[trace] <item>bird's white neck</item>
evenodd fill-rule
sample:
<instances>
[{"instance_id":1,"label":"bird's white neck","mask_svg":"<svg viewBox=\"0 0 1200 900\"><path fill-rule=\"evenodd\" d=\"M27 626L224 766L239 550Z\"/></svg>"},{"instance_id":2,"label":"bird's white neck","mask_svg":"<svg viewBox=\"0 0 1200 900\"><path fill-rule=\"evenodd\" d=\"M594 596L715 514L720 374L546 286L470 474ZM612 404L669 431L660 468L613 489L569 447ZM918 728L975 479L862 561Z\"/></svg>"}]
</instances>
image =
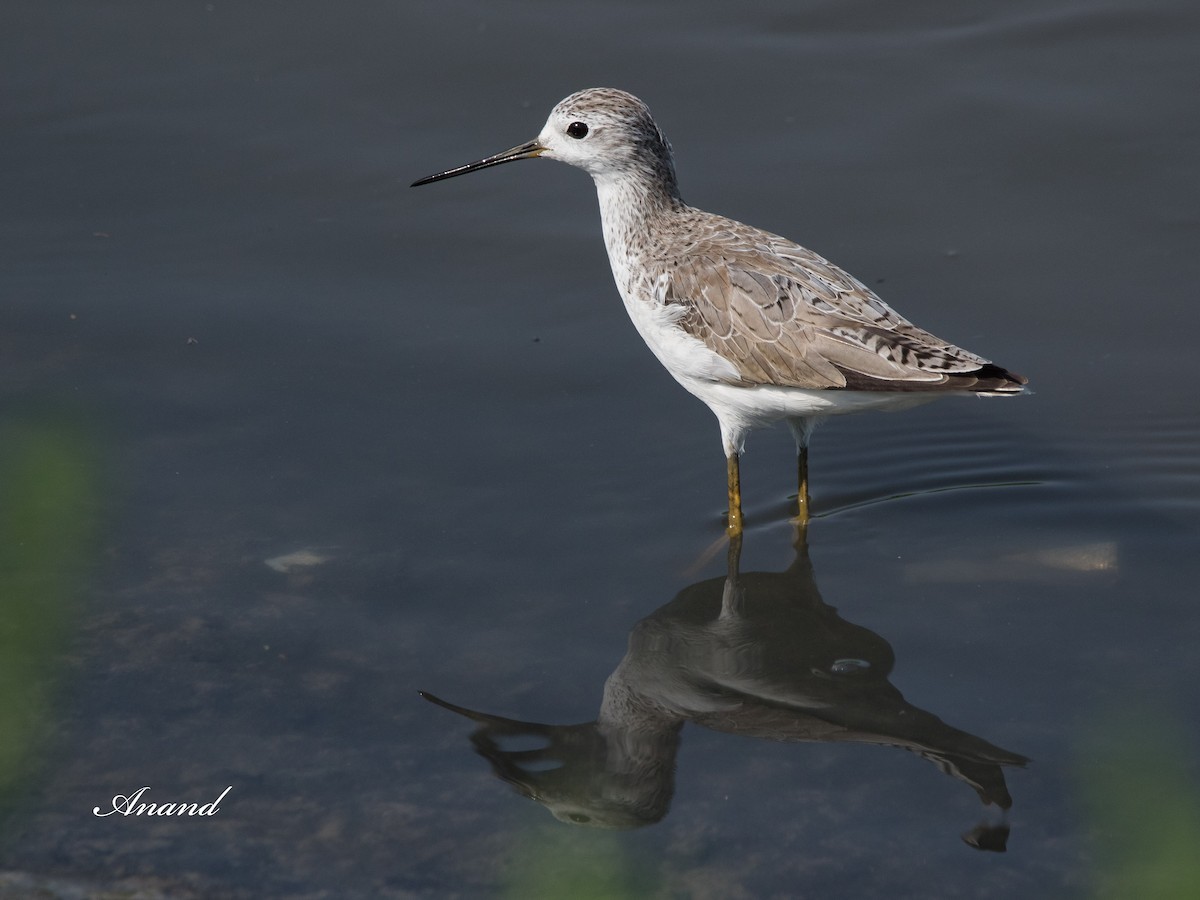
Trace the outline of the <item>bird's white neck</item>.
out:
<instances>
[{"instance_id":1,"label":"bird's white neck","mask_svg":"<svg viewBox=\"0 0 1200 900\"><path fill-rule=\"evenodd\" d=\"M687 208L680 197L672 173L670 179L634 177L626 174L619 176L597 175L595 179L601 215L603 234L614 276L623 294L630 286L630 280L639 260L643 258L652 244L650 234L663 220Z\"/></svg>"}]
</instances>

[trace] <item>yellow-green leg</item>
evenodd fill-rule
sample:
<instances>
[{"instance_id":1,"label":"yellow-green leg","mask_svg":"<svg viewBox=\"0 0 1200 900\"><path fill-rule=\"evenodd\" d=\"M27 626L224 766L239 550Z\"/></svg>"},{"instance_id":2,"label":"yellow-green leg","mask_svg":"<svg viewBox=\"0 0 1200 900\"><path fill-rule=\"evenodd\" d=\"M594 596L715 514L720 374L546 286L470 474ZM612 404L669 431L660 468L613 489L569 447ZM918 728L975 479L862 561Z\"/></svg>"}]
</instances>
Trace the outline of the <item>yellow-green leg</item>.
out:
<instances>
[{"instance_id":1,"label":"yellow-green leg","mask_svg":"<svg viewBox=\"0 0 1200 900\"><path fill-rule=\"evenodd\" d=\"M730 537L739 536L743 533L743 523L741 503L739 455L733 452L727 458L728 504L728 517L727 532Z\"/></svg>"},{"instance_id":2,"label":"yellow-green leg","mask_svg":"<svg viewBox=\"0 0 1200 900\"><path fill-rule=\"evenodd\" d=\"M810 504L808 488L808 455L807 446L797 448L798 488L798 513L796 521L799 526L807 526L810 518Z\"/></svg>"},{"instance_id":3,"label":"yellow-green leg","mask_svg":"<svg viewBox=\"0 0 1200 900\"><path fill-rule=\"evenodd\" d=\"M788 420L797 447L797 463L798 485L797 498L798 504L796 524L801 527L807 526L810 519L810 508L808 466L808 446L811 435L819 419L798 417Z\"/></svg>"}]
</instances>

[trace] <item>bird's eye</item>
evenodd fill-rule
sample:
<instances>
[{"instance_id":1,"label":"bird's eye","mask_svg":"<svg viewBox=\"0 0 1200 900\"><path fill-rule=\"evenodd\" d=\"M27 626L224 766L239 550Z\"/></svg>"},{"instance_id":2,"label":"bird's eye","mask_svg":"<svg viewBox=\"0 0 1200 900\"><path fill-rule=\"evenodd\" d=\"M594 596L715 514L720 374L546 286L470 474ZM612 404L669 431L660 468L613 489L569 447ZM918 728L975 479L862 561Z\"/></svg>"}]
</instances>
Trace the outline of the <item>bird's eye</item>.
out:
<instances>
[{"instance_id":1,"label":"bird's eye","mask_svg":"<svg viewBox=\"0 0 1200 900\"><path fill-rule=\"evenodd\" d=\"M582 122L577 121L570 124L566 129L566 133L573 138L578 139L582 139L588 134L589 130L588 126Z\"/></svg>"}]
</instances>

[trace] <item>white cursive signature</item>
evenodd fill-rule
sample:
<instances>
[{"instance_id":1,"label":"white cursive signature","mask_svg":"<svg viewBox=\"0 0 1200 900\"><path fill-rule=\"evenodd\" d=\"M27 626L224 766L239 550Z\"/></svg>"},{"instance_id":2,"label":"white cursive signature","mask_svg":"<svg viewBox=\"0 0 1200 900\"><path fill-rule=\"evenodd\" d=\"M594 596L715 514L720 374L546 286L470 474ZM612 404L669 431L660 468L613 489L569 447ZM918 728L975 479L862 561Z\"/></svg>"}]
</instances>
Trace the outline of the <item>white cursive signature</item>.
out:
<instances>
[{"instance_id":1,"label":"white cursive signature","mask_svg":"<svg viewBox=\"0 0 1200 900\"><path fill-rule=\"evenodd\" d=\"M191 803L142 803L140 798L151 789L145 785L129 796L117 795L112 798L112 810L102 811L100 806L93 807L93 814L102 817L118 814L126 816L134 815L177 816L212 816L217 813L219 804L231 790L232 786L227 787L214 801L205 804Z\"/></svg>"}]
</instances>

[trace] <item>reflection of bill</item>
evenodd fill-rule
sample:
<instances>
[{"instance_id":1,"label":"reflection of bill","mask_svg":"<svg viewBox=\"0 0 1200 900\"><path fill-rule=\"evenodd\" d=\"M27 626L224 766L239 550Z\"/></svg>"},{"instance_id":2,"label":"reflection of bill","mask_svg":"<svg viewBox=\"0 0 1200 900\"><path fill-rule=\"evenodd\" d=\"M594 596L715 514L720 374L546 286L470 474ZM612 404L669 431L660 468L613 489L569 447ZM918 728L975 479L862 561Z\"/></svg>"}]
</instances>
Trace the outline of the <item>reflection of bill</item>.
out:
<instances>
[{"instance_id":1,"label":"reflection of bill","mask_svg":"<svg viewBox=\"0 0 1200 900\"><path fill-rule=\"evenodd\" d=\"M117 795L112 798L112 809L103 812L99 806L93 807L93 814L102 817L118 814L125 816L214 816L219 810L219 805L233 787L229 786L212 802L201 804L194 802L169 802L165 803L141 802L143 797L151 790L145 785L130 795Z\"/></svg>"},{"instance_id":2,"label":"reflection of bill","mask_svg":"<svg viewBox=\"0 0 1200 900\"><path fill-rule=\"evenodd\" d=\"M1012 804L1002 766L1022 766L1029 760L950 726L932 714L909 704L888 679L895 660L890 644L874 632L844 620L819 595L805 543L801 537L793 564L781 573L739 573L740 540L731 544L727 576L693 584L633 628L627 653L605 684L600 712L595 722L561 726L518 721L465 709L424 693L426 699L471 719L479 726L471 738L477 752L490 761L496 775L567 823L628 829L658 822L667 813L674 789L675 761L683 725L687 720L717 731L787 742L853 742L899 747L921 756L955 779L971 786L985 803L1007 810ZM1004 851L1009 826L984 824L963 837L972 847Z\"/></svg>"}]
</instances>

